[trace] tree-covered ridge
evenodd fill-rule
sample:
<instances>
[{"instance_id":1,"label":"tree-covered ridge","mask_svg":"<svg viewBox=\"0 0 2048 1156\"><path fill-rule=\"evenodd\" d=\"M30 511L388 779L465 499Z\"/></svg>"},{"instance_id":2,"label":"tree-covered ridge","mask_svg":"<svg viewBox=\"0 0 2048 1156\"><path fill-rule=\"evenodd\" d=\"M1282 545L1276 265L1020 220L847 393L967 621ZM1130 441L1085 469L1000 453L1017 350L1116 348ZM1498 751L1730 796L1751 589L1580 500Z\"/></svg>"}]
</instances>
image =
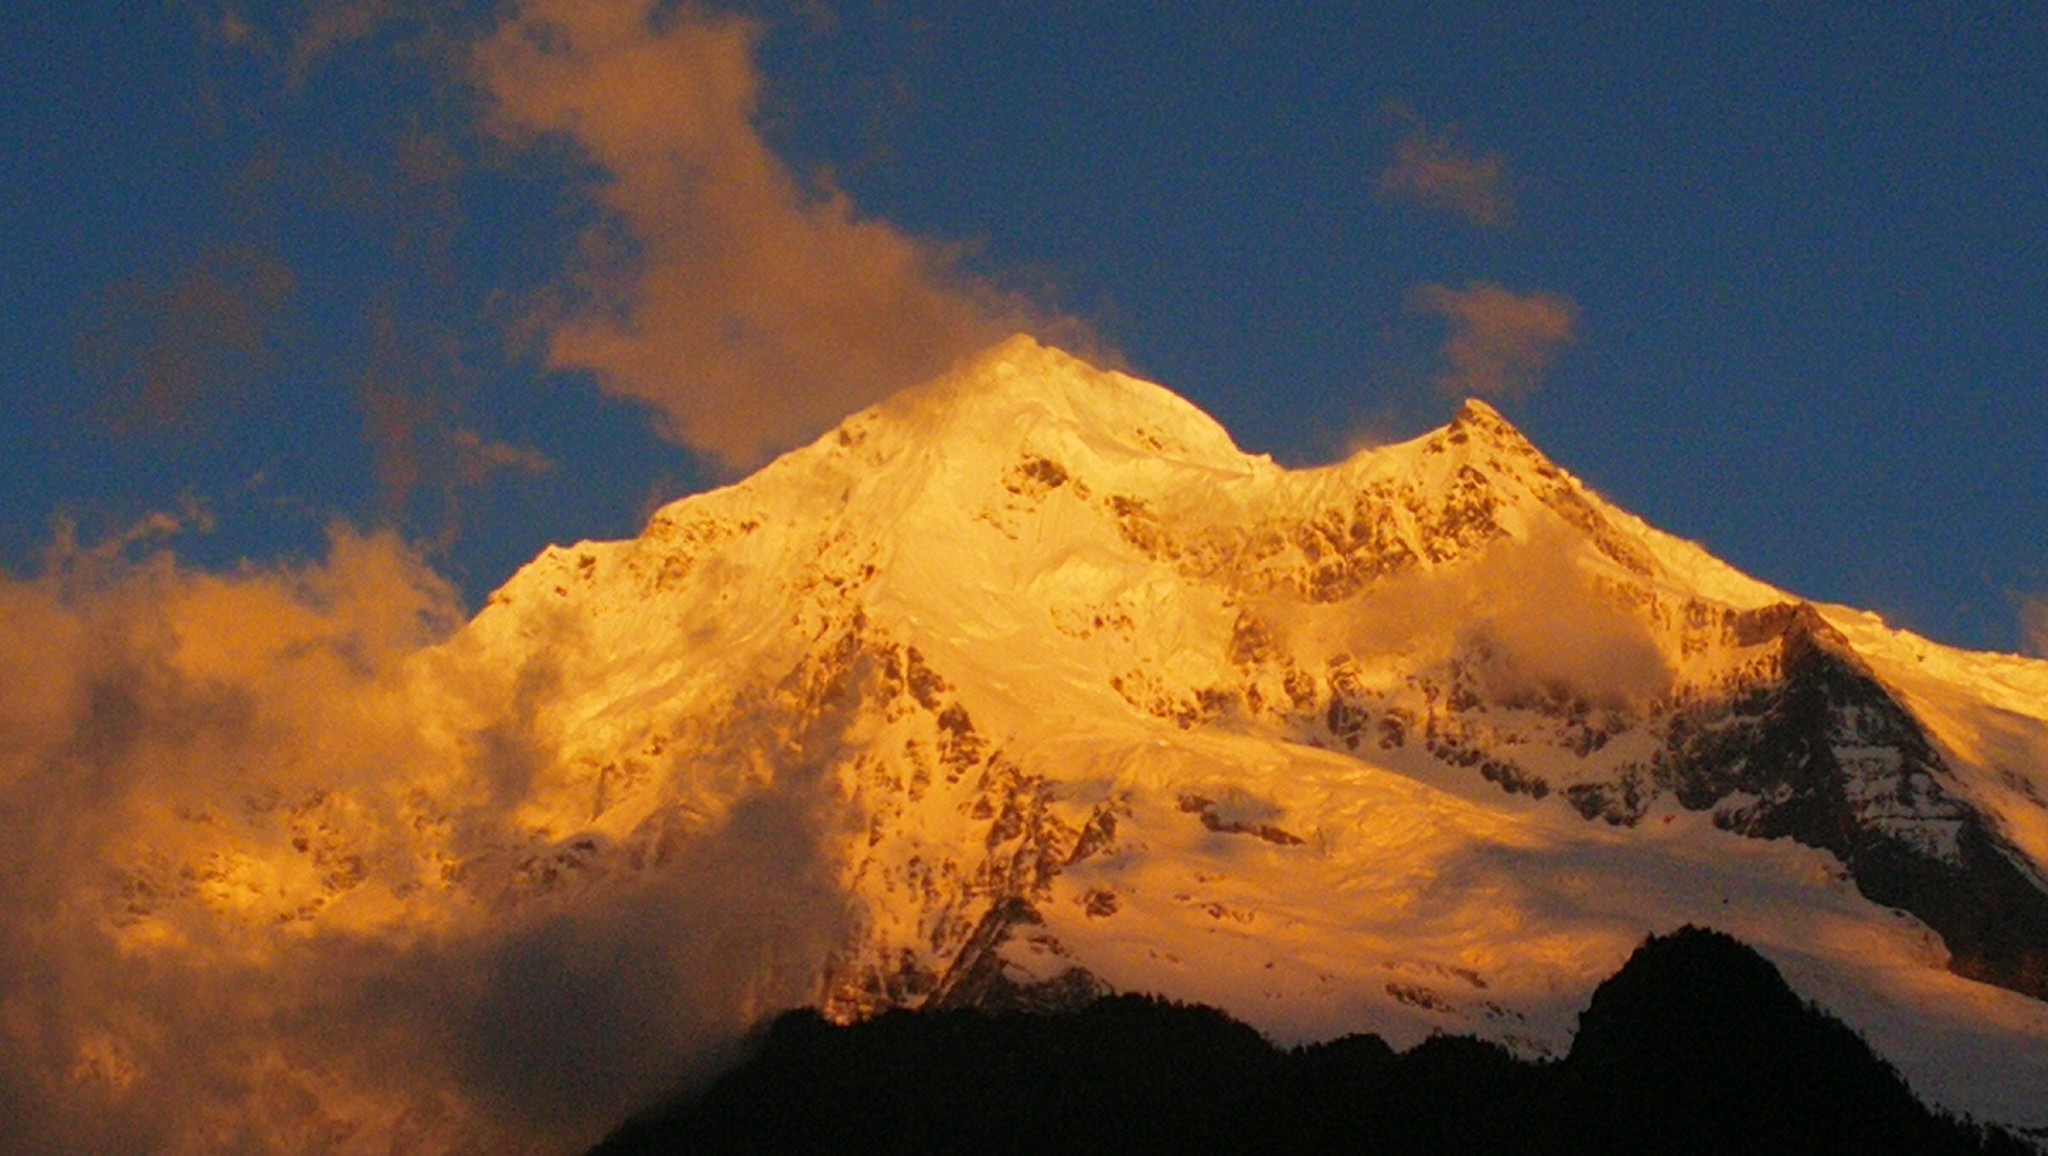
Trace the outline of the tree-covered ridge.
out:
<instances>
[{"instance_id":1,"label":"tree-covered ridge","mask_svg":"<svg viewBox=\"0 0 2048 1156\"><path fill-rule=\"evenodd\" d=\"M1490 1042L1441 1035L1399 1054L1376 1036L1358 1035L1287 1051L1214 1009L1134 995L1111 996L1069 1013L893 1012L850 1027L834 1027L809 1010L783 1014L760 1038L758 1054L696 1097L661 1108L619 1130L595 1151L605 1155L695 1152L1005 1152L1712 1153L2025 1153L2022 1140L1930 1110L1848 1027L1798 998L1768 961L1725 934L1691 927L1648 940L1593 996L1567 1058L1525 1063Z\"/></svg>"}]
</instances>

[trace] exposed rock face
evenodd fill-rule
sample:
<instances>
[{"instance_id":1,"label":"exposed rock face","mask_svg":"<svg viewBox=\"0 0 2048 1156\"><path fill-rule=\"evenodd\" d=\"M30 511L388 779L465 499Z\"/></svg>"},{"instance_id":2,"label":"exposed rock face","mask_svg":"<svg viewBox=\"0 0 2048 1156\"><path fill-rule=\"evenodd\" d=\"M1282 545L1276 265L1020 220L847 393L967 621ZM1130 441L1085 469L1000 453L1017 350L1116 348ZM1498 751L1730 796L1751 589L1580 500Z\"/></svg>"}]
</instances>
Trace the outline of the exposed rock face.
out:
<instances>
[{"instance_id":1,"label":"exposed rock face","mask_svg":"<svg viewBox=\"0 0 2048 1156\"><path fill-rule=\"evenodd\" d=\"M1958 973L2048 999L2048 899L2019 851L2001 836L1995 824L1943 786L1956 778L1923 728L1811 604L1785 602L1735 616L1732 633L1737 646L1767 648L1767 660L1713 694L1693 698L1643 720L1642 726L1660 738L1652 757L1622 765L1610 778L1574 784L1565 795L1583 815L1632 826L1666 793L1689 810L1711 812L1718 827L1758 839L1788 838L1834 855L1861 892L1876 902L1912 913L1942 935ZM1481 771L1510 791L1527 782L1516 769L1487 761Z\"/></svg>"},{"instance_id":2,"label":"exposed rock face","mask_svg":"<svg viewBox=\"0 0 2048 1156\"><path fill-rule=\"evenodd\" d=\"M1958 973L2048 1000L2048 893L2014 862L2025 859L1984 816L1942 787L1955 779L1923 729L1812 606L1763 615L1754 628L1779 631L1779 677L1745 689L1728 704L1720 726L1678 725L1653 770L1689 809L1715 809L1716 824L1754 838L1791 838L1836 856L1860 890L1873 901L1913 913L1943 937Z\"/></svg>"}]
</instances>

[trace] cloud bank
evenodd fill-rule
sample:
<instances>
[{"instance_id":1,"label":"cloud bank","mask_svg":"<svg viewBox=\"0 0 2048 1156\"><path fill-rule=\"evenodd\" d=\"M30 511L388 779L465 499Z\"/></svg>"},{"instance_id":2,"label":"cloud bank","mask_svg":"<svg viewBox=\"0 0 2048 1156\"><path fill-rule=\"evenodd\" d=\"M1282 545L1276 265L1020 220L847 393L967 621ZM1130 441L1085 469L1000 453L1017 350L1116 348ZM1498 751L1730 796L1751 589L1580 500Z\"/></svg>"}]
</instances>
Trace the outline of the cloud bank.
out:
<instances>
[{"instance_id":1,"label":"cloud bank","mask_svg":"<svg viewBox=\"0 0 2048 1156\"><path fill-rule=\"evenodd\" d=\"M595 195L608 215L587 233L584 265L547 328L549 360L557 369L589 371L605 390L652 406L670 436L736 471L814 435L851 412L1017 331L1043 328L1046 321L1023 300L965 272L958 252L860 214L843 191L798 177L773 153L754 122L761 81L754 62L756 24L691 6L671 12L648 0L527 0L475 53L476 81L492 102L491 129L523 146L565 140L602 171Z\"/></svg>"},{"instance_id":2,"label":"cloud bank","mask_svg":"<svg viewBox=\"0 0 2048 1156\"><path fill-rule=\"evenodd\" d=\"M1443 351L1445 367L1436 380L1439 387L1451 396L1518 397L1532 392L1561 351L1573 341L1580 311L1572 298L1552 293L1517 294L1491 283L1479 282L1457 291L1439 283L1418 288L1412 298L1416 310L1446 318L1451 330Z\"/></svg>"},{"instance_id":3,"label":"cloud bank","mask_svg":"<svg viewBox=\"0 0 2048 1156\"><path fill-rule=\"evenodd\" d=\"M519 809L556 769L556 746L539 710L558 652L542 645L518 671L482 667L448 640L461 615L454 593L395 537L337 530L322 562L220 575L189 572L163 553L132 557L164 524L93 550L62 544L41 578L0 578L0 950L0 1148L10 1152L555 1152L572 1150L729 1047L756 1015L813 997L819 963L842 930L843 896L816 851L815 786L798 776L754 792L678 837L660 823L638 844L534 830Z\"/></svg>"}]
</instances>

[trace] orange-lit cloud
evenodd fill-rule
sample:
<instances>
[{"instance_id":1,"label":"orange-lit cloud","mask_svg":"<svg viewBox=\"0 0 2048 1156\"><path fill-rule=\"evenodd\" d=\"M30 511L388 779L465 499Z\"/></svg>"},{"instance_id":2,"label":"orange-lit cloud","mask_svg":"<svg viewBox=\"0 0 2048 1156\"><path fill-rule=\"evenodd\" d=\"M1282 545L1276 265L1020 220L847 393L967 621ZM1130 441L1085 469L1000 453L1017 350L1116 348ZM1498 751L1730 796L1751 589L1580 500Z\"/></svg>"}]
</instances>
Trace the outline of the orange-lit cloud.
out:
<instances>
[{"instance_id":1,"label":"orange-lit cloud","mask_svg":"<svg viewBox=\"0 0 2048 1156\"><path fill-rule=\"evenodd\" d=\"M770 150L753 121L761 82L754 62L755 24L692 6L668 13L651 0L527 0L476 54L476 76L493 103L491 126L513 142L566 139L604 170L597 195L612 220L590 234L590 259L574 287L577 300L551 320L548 351L555 367L590 371L605 390L646 403L663 417L666 434L736 469L820 432L847 414L1013 332L1044 327L1029 303L963 271L958 252L860 214L842 191L802 180Z\"/></svg>"},{"instance_id":2,"label":"orange-lit cloud","mask_svg":"<svg viewBox=\"0 0 2048 1156\"><path fill-rule=\"evenodd\" d=\"M198 1135L249 1108L228 1103L217 1089L261 1074L243 1069L282 1043L254 1028L257 1018L283 1010L267 1001L264 940L323 892L322 878L341 866L289 854L289 833L249 821L305 805L318 788L339 805L374 797L373 775L412 752L388 682L397 660L445 631L459 609L447 587L418 566L392 538L339 535L325 566L213 577L184 571L162 553L131 563L121 541L86 550L61 540L43 577L0 584L0 871L9 881L0 905L8 936L0 954L0 1100L10 1104L0 1143L11 1150L194 1150ZM228 984L251 983L249 1007L236 1012Z\"/></svg>"},{"instance_id":3,"label":"orange-lit cloud","mask_svg":"<svg viewBox=\"0 0 2048 1156\"><path fill-rule=\"evenodd\" d=\"M1501 228L1511 223L1515 206L1505 187L1506 162L1498 152L1474 152L1448 132L1432 133L1412 112L1396 108L1396 119L1406 124L1406 133L1396 146L1394 160L1380 175L1378 189L1382 195L1408 201L1431 210L1459 216L1482 228Z\"/></svg>"},{"instance_id":4,"label":"orange-lit cloud","mask_svg":"<svg viewBox=\"0 0 2048 1156\"><path fill-rule=\"evenodd\" d=\"M1481 282L1457 291L1440 284L1423 285L1412 298L1418 310L1447 318L1451 331L1443 350L1445 367L1436 380L1440 388L1454 396L1513 397L1530 393L1561 350L1573 340L1580 309L1569 297L1551 293L1517 294L1493 284Z\"/></svg>"},{"instance_id":5,"label":"orange-lit cloud","mask_svg":"<svg viewBox=\"0 0 2048 1156\"><path fill-rule=\"evenodd\" d=\"M812 997L819 961L840 934L843 899L814 849L813 801L793 779L762 790L657 854L646 871L597 879L575 894L574 919L529 866L564 851L563 841L521 825L517 811L557 757L535 703L558 656L539 638L532 663L498 670L447 640L463 614L450 588L394 537L337 530L323 562L221 575L192 572L150 546L180 520L165 516L93 549L61 538L42 576L0 582L0 963L0 1151L553 1153L577 1149L735 1039L753 1015Z\"/></svg>"},{"instance_id":6,"label":"orange-lit cloud","mask_svg":"<svg viewBox=\"0 0 2048 1156\"><path fill-rule=\"evenodd\" d=\"M1329 627L1354 655L1400 654L1403 661L1426 664L1459 655L1472 662L1490 697L1501 700L1556 693L1575 695L1604 706L1643 706L1671 690L1673 675L1650 631L1608 595L1582 563L1583 547L1573 534L1539 521L1524 540L1498 539L1466 565L1393 577L1339 608Z\"/></svg>"}]
</instances>

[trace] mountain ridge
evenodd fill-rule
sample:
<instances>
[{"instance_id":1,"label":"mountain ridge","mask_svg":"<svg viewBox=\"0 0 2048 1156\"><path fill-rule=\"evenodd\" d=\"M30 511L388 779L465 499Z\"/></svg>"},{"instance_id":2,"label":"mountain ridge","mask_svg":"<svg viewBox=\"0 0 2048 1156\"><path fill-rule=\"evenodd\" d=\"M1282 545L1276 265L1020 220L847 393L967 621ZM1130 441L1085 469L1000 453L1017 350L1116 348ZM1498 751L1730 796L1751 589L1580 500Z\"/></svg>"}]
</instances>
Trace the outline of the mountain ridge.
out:
<instances>
[{"instance_id":1,"label":"mountain ridge","mask_svg":"<svg viewBox=\"0 0 2048 1156\"><path fill-rule=\"evenodd\" d=\"M173 959L183 943L377 942L421 952L469 941L549 944L588 926L717 983L672 1028L714 1037L796 1004L848 1023L897 1007L1058 1005L1138 990L1219 1008L1285 1044L1371 1030L1403 1049L1435 1034L1475 1035L1529 1059L1563 1055L1582 1000L1649 933L1689 923L1717 925L1763 952L1800 993L1852 1024L1930 1101L2000 1123L2048 1126L2048 978L2048 662L1955 651L1753 579L1607 502L1481 401L1437 431L1304 471L1239 451L1219 424L1167 390L1020 339L858 415L744 480L663 506L635 539L550 548L501 587L467 625L381 678L380 708L409 727L405 757L274 798L260 784L165 819L177 841L109 852L111 939L139 959ZM576 969L626 949L594 942L541 968ZM365 1101L341 1076L306 1075L340 1105ZM698 913L671 935L660 911Z\"/></svg>"},{"instance_id":2,"label":"mountain ridge","mask_svg":"<svg viewBox=\"0 0 2048 1156\"><path fill-rule=\"evenodd\" d=\"M951 376L881 404L735 487L665 507L636 544L574 546L510 582L476 624L551 584L559 598L608 567L603 555L720 558L769 577L757 597L726 573L729 620L755 624L742 668L779 667L807 684L795 716L879 715L884 738L860 736L846 793L883 837L849 869L872 942L841 958L825 1004L843 1017L922 998L958 969L987 968L970 946L993 943L1022 983L1053 981L1077 961L1071 939L1117 915L1063 919L1064 903L1099 912L1132 898L1107 878L1056 899L1067 882L1092 876L1079 833L1195 815L1209 839L1263 830L1305 846L1319 839L1297 786L1213 769L1262 737L1296 763L1318 747L1490 808L1519 797L1626 828L1675 822L1661 798L1723 830L1787 837L1853 865L1826 869L1937 926L1959 971L2040 996L2044 948L2035 862L2007 839L2004 814L2026 811L2028 776L1959 843L1967 792L1925 731L1825 609L1755 581L1610 505L1550 461L1490 405L1468 402L1446 428L1313 470L1290 471L1237 450L1221 427L1170 392L1015 339ZM1801 718L1771 688L1824 665L1833 681ZM1047 744L1068 759L1123 767L1063 783L1041 770ZM1784 736L1779 771L1760 772L1745 750L1760 725ZM1326 802L1369 770L1345 760L1309 776ZM1838 748L1861 751L1822 786L1801 787L1803 767ZM1181 771L1146 770L1154 742L1174 744ZM1041 733L1048 716L1097 735L1075 743ZM1028 912L1011 939L985 924L1000 910ZM935 810L921 801L932 782L958 796ZM1256 922L1261 905L1206 901ZM1138 795L1154 798L1159 820L1132 810ZM1996 875L1998 883L1956 883L1956 872ZM1428 1013L1441 993L1397 1006Z\"/></svg>"}]
</instances>

